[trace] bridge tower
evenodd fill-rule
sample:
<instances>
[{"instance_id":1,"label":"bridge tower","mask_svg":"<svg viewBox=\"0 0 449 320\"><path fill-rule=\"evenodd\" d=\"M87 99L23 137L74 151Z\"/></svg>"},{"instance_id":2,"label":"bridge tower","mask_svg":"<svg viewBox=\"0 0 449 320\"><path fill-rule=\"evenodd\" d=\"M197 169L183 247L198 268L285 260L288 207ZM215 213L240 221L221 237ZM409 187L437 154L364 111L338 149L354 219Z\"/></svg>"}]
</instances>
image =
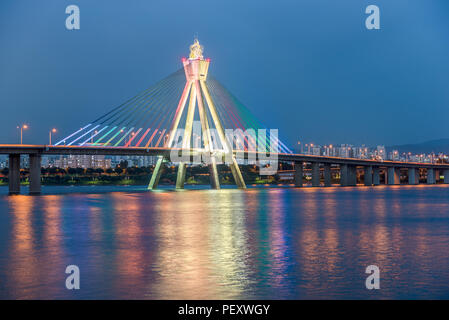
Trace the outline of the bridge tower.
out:
<instances>
[{"instance_id":1,"label":"bridge tower","mask_svg":"<svg viewBox=\"0 0 449 320\"><path fill-rule=\"evenodd\" d=\"M189 100L186 116L184 134L182 138L182 149L189 149L192 147L191 142L193 124L196 106L197 106L200 119L204 149L206 153L206 158L210 159L208 164L210 177L211 187L215 189L220 189L219 177L217 169L215 151L221 151L221 153L227 155L227 159L232 159L230 166L232 174L236 183L239 188L246 188L246 186L231 147L226 138L223 127L207 87L206 82L210 59L203 59L203 48L196 38L190 48L190 54L188 59L182 58L186 79L186 83L175 114L170 130L169 137L166 143L165 147L172 147L178 127L187 105L187 100ZM153 189L157 188L163 167L163 162L169 160L163 156L159 156L149 184L148 189ZM214 150L210 130L208 118L209 113L219 137L223 150ZM178 167L176 185L176 189L184 189L186 170L186 162L180 162Z\"/></svg>"}]
</instances>

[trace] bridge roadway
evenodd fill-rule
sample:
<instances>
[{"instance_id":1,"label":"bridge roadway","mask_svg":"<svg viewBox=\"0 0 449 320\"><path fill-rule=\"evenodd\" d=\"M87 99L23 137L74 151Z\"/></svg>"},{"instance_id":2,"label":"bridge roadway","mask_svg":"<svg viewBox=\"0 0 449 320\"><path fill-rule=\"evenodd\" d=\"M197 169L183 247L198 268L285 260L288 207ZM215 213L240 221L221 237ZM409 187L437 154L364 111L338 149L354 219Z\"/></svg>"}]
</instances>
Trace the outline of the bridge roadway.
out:
<instances>
[{"instance_id":1,"label":"bridge roadway","mask_svg":"<svg viewBox=\"0 0 449 320\"><path fill-rule=\"evenodd\" d=\"M312 186L317 187L321 186L321 170L325 186L331 186L331 165L338 165L340 169L340 186L355 186L357 181L357 168L362 167L364 171L364 184L368 186L379 185L381 169L384 169L386 183L390 185L396 185L400 184L401 169L407 169L408 175L408 184L419 184L419 169L425 169L427 174L427 184L435 184L437 177L441 177L441 171L444 177L444 183L449 184L449 164L437 164L359 159L278 153L277 161L291 162L295 164L295 186L299 187L303 186L303 169L305 163L311 163L312 179ZM0 154L9 154L9 194L20 194L20 155L29 155L30 171L30 194L39 194L41 190L41 155L96 155L127 156L161 156L170 157L170 153L178 149L147 147L129 147L79 146L27 145L17 144L0 144ZM240 152L245 159L257 157L260 152ZM202 154L202 150L192 148L190 156Z\"/></svg>"}]
</instances>

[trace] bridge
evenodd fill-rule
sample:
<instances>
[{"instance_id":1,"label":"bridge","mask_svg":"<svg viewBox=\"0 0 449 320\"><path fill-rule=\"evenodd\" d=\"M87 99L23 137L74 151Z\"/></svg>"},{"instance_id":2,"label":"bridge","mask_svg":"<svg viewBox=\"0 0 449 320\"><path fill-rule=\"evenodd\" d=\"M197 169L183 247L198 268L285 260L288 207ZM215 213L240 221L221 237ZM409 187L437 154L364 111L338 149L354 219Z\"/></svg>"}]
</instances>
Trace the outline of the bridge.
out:
<instances>
[{"instance_id":1,"label":"bridge","mask_svg":"<svg viewBox=\"0 0 449 320\"><path fill-rule=\"evenodd\" d=\"M331 186L331 167L338 166L340 173L340 186L355 186L357 182L357 171L360 167L364 172L364 185L368 186L379 185L381 172L386 176L385 181L391 185L400 184L401 169L407 169L409 184L419 184L419 169L426 170L427 184L434 184L442 171L445 183L449 183L449 165L441 164L417 163L314 156L295 154L277 136L277 131L267 133L267 128L260 123L243 104L215 79L208 75L210 60L203 57L203 48L196 39L190 47L190 57L181 59L184 67L93 121L78 129L53 145L0 145L0 154L7 154L9 158L9 194L20 194L20 155L28 155L30 166L30 194L39 194L41 190L41 156L46 155L112 155L157 156L157 161L148 186L150 190L157 188L165 162L177 162L178 166L176 185L177 190L184 188L187 164L197 155L207 160L211 186L214 190L220 188L217 163L226 163L230 168L237 187L244 189L246 185L239 168L238 160L247 159L255 159L261 163L267 159L294 163L295 171L294 178L296 187L303 187L303 172L305 163L311 165L313 187L321 186L321 174L323 178L323 186ZM180 161L172 161L173 154L188 155Z\"/></svg>"},{"instance_id":2,"label":"bridge","mask_svg":"<svg viewBox=\"0 0 449 320\"><path fill-rule=\"evenodd\" d=\"M315 156L289 153L278 153L277 157L279 161L294 163L294 183L296 187L304 187L304 169L307 164L311 165L312 187L331 187L331 167L337 168L340 172L340 186L357 186L357 170L363 170L364 176L363 185L368 186L375 186L380 185L381 172L384 172L385 180L388 185L400 185L400 174L402 169L407 171L409 185L419 185L419 169L426 170L427 184L435 184L437 176L444 175L444 184L449 184L449 164L437 164L391 161L382 161L361 159ZM30 166L30 194L41 194L41 156L46 155L87 155L156 156L168 158L174 148L158 147L132 147L76 146L30 145L17 145L0 145L0 154L9 154L9 194L20 194L20 155L28 155ZM188 152L192 156L203 155L207 152L202 149L178 149L182 152ZM248 151L243 153L245 159L250 159L252 152Z\"/></svg>"}]
</instances>

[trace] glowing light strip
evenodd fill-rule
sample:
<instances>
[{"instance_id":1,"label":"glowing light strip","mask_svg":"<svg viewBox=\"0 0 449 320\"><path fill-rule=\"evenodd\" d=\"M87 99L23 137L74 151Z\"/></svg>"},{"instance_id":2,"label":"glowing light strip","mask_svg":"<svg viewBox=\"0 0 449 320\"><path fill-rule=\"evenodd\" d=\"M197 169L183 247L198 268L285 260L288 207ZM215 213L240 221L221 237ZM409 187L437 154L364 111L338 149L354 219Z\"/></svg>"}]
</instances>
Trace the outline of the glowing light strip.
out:
<instances>
[{"instance_id":1,"label":"glowing light strip","mask_svg":"<svg viewBox=\"0 0 449 320\"><path fill-rule=\"evenodd\" d=\"M122 127L121 129L116 132L118 133L114 133L116 134L112 136L104 145L105 146L106 146L118 135L125 130L126 127Z\"/></svg>"},{"instance_id":2,"label":"glowing light strip","mask_svg":"<svg viewBox=\"0 0 449 320\"><path fill-rule=\"evenodd\" d=\"M158 140L157 141L156 146L155 144L156 149L158 147L161 140L165 134L166 130L167 129L164 129L161 134Z\"/></svg>"},{"instance_id":3,"label":"glowing light strip","mask_svg":"<svg viewBox=\"0 0 449 320\"><path fill-rule=\"evenodd\" d=\"M70 143L67 145L69 146L73 144L80 139L88 134L100 126L98 125L96 126L85 133L76 139L74 140Z\"/></svg>"},{"instance_id":4,"label":"glowing light strip","mask_svg":"<svg viewBox=\"0 0 449 320\"><path fill-rule=\"evenodd\" d=\"M132 142L138 135L142 129L141 127L131 138L125 145L125 147L129 147L129 146Z\"/></svg>"},{"instance_id":5,"label":"glowing light strip","mask_svg":"<svg viewBox=\"0 0 449 320\"><path fill-rule=\"evenodd\" d=\"M147 149L149 145L153 139L155 135L158 131L158 129L155 129L155 130L149 140L145 146Z\"/></svg>"},{"instance_id":6,"label":"glowing light strip","mask_svg":"<svg viewBox=\"0 0 449 320\"><path fill-rule=\"evenodd\" d=\"M63 139L54 145L58 145L63 142L69 139L73 136L76 135L76 134L90 126L92 124L89 124L87 125L74 133Z\"/></svg>"},{"instance_id":7,"label":"glowing light strip","mask_svg":"<svg viewBox=\"0 0 449 320\"><path fill-rule=\"evenodd\" d=\"M151 129L152 128L148 128L143 135L139 140L136 145L136 147L139 147L140 144Z\"/></svg>"},{"instance_id":8,"label":"glowing light strip","mask_svg":"<svg viewBox=\"0 0 449 320\"><path fill-rule=\"evenodd\" d=\"M115 126L110 130L98 140L94 143L92 144L95 145L96 145L100 143L100 141L101 141L114 130L116 130L114 129L118 127Z\"/></svg>"},{"instance_id":9,"label":"glowing light strip","mask_svg":"<svg viewBox=\"0 0 449 320\"><path fill-rule=\"evenodd\" d=\"M114 145L115 147L119 145L128 134L132 132L131 131L135 128L133 127L129 129L127 133L125 133L121 139Z\"/></svg>"},{"instance_id":10,"label":"glowing light strip","mask_svg":"<svg viewBox=\"0 0 449 320\"><path fill-rule=\"evenodd\" d=\"M160 121L158 127L157 125L157 130L161 129L162 125L164 124L166 120L171 118L173 114L173 112L172 112L169 117L169 113L164 113L164 115ZM164 130L166 130L165 128Z\"/></svg>"},{"instance_id":11,"label":"glowing light strip","mask_svg":"<svg viewBox=\"0 0 449 320\"><path fill-rule=\"evenodd\" d=\"M107 128L109 126L106 126L104 127L100 130L96 132L93 136L90 137L82 143L79 145L81 146L85 145L89 140L91 140L97 135Z\"/></svg>"}]
</instances>

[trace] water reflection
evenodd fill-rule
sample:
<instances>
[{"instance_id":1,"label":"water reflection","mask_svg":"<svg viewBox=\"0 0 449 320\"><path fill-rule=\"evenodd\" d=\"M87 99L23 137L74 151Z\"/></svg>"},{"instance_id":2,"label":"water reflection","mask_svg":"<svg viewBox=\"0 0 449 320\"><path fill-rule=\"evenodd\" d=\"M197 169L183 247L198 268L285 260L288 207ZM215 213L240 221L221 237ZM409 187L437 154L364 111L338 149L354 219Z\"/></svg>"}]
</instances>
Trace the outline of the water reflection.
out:
<instances>
[{"instance_id":1,"label":"water reflection","mask_svg":"<svg viewBox=\"0 0 449 320\"><path fill-rule=\"evenodd\" d=\"M33 205L35 198L23 196L8 197L9 212L12 214L12 228L8 259L8 265L7 269L10 271L7 284L12 288L11 293L13 297L19 294L14 286L15 283L17 288L21 288L20 295L24 298L35 298L32 287L29 284L34 282L36 275L32 273L30 269L39 261L35 251L34 234L32 223Z\"/></svg>"},{"instance_id":2,"label":"water reflection","mask_svg":"<svg viewBox=\"0 0 449 320\"><path fill-rule=\"evenodd\" d=\"M0 206L0 293L0 298L127 298L170 299L339 298L418 298L449 297L449 205L447 201L449 188L437 186L427 188L415 187L266 189L172 192L143 193L119 192L100 194L62 194L58 195L3 197ZM79 265L82 275L81 290L77 292L65 290L65 267L69 264ZM365 269L371 263L381 268L381 290L374 292L364 289Z\"/></svg>"}]
</instances>

